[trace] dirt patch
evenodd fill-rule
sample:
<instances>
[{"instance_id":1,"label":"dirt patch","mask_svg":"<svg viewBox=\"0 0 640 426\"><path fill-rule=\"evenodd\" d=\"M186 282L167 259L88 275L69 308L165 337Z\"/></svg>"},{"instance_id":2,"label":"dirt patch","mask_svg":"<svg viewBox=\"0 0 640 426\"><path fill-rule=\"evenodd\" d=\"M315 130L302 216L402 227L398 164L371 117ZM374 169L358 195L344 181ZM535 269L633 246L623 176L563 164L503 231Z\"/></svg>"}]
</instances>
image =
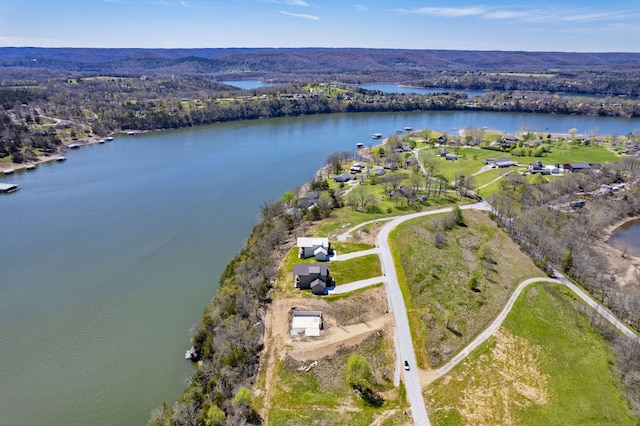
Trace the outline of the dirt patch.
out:
<instances>
[{"instance_id":1,"label":"dirt patch","mask_svg":"<svg viewBox=\"0 0 640 426\"><path fill-rule=\"evenodd\" d=\"M495 425L496 413L500 413L501 424L516 424L516 409L530 406L534 404L546 404L548 400L547 387L547 376L538 369L537 360L540 349L533 346L523 338L515 336L501 328L495 335L496 344L489 354L480 356L478 363L478 370L473 372L473 377L464 377L460 380L468 380L468 384L463 391L458 410L467 424L482 425Z\"/></svg>"},{"instance_id":2,"label":"dirt patch","mask_svg":"<svg viewBox=\"0 0 640 426\"><path fill-rule=\"evenodd\" d=\"M342 349L362 344L370 338L379 336L383 333L391 335L394 322L393 314L386 313L387 305L385 287L377 287L366 290L351 297L330 302L322 298L274 298L265 320L265 348L261 357L261 374L265 377L263 390L257 394L265 397L261 415L266 420L271 407L270 401L272 393L271 385L274 379L276 360L296 363L297 366L307 365L313 361L318 361L318 369L324 368L325 361ZM320 337L291 337L289 314L293 308L300 310L322 310L324 327Z\"/></svg>"}]
</instances>

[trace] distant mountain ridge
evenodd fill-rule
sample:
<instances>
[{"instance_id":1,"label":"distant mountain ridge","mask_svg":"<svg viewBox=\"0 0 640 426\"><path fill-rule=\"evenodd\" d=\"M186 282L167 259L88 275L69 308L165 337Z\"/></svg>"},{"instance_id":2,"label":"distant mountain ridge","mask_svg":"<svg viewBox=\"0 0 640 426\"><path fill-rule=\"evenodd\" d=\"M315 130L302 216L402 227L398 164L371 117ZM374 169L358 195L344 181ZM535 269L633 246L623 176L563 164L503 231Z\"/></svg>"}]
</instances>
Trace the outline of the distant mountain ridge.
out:
<instances>
[{"instance_id":1,"label":"distant mountain ridge","mask_svg":"<svg viewBox=\"0 0 640 426\"><path fill-rule=\"evenodd\" d=\"M281 74L319 74L383 72L481 71L544 72L551 70L599 70L640 68L640 53L588 53L564 52L487 51L332 48L220 48L172 49L89 48L0 47L0 68L42 69L93 74L106 73L145 74L210 75L230 74L247 75L276 73Z\"/></svg>"}]
</instances>

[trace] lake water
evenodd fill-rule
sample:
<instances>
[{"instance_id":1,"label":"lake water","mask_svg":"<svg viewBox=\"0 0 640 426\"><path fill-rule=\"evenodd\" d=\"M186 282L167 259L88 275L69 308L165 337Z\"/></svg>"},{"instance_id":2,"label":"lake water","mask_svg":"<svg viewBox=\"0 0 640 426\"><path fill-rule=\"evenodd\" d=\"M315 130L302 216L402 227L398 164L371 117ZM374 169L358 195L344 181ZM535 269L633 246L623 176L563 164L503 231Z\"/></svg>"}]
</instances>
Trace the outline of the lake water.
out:
<instances>
[{"instance_id":1,"label":"lake water","mask_svg":"<svg viewBox=\"0 0 640 426\"><path fill-rule=\"evenodd\" d=\"M499 91L467 90L452 89L440 88L418 88L402 86L395 84L386 83L388 84L372 84L360 85L359 87L370 90L377 90L386 93L403 93L408 94L412 93L423 94L430 94L443 92L460 93L466 93L469 98L472 98L476 96L482 96L492 92L494 93ZM591 99L602 100L606 98L604 96L588 95L579 95L563 93L553 93L552 95L557 95L568 98L577 98L582 97ZM520 92L523 93L536 93L534 92Z\"/></svg>"},{"instance_id":2,"label":"lake water","mask_svg":"<svg viewBox=\"0 0 640 426\"><path fill-rule=\"evenodd\" d=\"M621 134L640 128L639 119L516 114L461 111L323 115L229 123L181 130L116 137L113 142L82 147L67 153L68 162L41 164L37 170L0 177L0 181L20 184L21 191L0 197L0 361L0 425L82 425L145 424L151 410L163 401L175 403L193 369L183 356L189 344L189 331L217 289L217 281L228 261L238 252L256 220L260 205L311 179L331 151L355 149L357 141L372 145L371 133L391 134L407 126L448 131L475 125L513 132L527 124L534 131L566 132L571 128Z\"/></svg>"},{"instance_id":3,"label":"lake water","mask_svg":"<svg viewBox=\"0 0 640 426\"><path fill-rule=\"evenodd\" d=\"M368 84L360 85L359 87L369 90L377 90L386 93L401 93L408 94L413 93L425 95L429 94L446 92L455 93L466 93L469 98L480 96L490 93L488 91L474 90L461 90L441 88L424 88L400 86L399 84Z\"/></svg>"},{"instance_id":4,"label":"lake water","mask_svg":"<svg viewBox=\"0 0 640 426\"><path fill-rule=\"evenodd\" d=\"M222 81L222 83L243 89L249 90L264 87L272 86L272 84L262 82L258 80L236 80L232 81Z\"/></svg>"},{"instance_id":5,"label":"lake water","mask_svg":"<svg viewBox=\"0 0 640 426\"><path fill-rule=\"evenodd\" d=\"M615 229L608 241L613 246L633 256L640 257L640 220L634 220L626 223Z\"/></svg>"}]
</instances>

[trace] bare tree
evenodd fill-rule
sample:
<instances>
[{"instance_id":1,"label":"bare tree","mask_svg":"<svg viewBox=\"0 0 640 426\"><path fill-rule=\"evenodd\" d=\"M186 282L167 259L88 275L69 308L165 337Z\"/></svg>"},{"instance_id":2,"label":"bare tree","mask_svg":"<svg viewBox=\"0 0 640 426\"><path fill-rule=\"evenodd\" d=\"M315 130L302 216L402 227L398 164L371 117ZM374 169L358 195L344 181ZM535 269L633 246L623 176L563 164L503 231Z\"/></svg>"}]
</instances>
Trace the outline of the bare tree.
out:
<instances>
[{"instance_id":1,"label":"bare tree","mask_svg":"<svg viewBox=\"0 0 640 426\"><path fill-rule=\"evenodd\" d=\"M485 133L485 129L484 128L479 126L474 126L476 127L469 126L465 131L466 135L470 136L472 141L474 145L479 145L482 141L484 138Z\"/></svg>"}]
</instances>

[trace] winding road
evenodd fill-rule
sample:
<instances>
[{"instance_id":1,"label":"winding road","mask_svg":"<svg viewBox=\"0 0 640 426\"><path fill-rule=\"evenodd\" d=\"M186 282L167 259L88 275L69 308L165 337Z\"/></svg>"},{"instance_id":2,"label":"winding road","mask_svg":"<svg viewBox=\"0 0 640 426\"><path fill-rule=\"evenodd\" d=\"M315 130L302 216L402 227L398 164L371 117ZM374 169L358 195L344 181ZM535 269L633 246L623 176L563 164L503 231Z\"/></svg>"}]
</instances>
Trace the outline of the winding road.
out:
<instances>
[{"instance_id":1,"label":"winding road","mask_svg":"<svg viewBox=\"0 0 640 426\"><path fill-rule=\"evenodd\" d=\"M396 325L394 340L396 356L396 371L394 377L394 382L398 382L400 369L405 360L409 363L410 369L404 371L405 385L415 425L429 426L430 424L422 392L422 387L416 361L406 308L398 280L391 250L388 243L391 231L405 221L429 215L446 213L452 211L452 206L435 210L410 214L388 219L379 219L357 225L337 237L339 241L345 241L354 230L369 223L388 220L381 229L376 240L377 248L369 250L367 254L377 253L380 257L385 286L389 300L390 311L394 313ZM497 331L512 308L518 297L525 288L535 282L552 282L566 286L588 305L601 315L622 333L630 338L639 339L638 335L619 320L604 307L597 303L580 288L571 282L558 271L554 271L556 279L544 277L532 278L521 282L511 296L501 312L490 325L477 336L471 343L444 365L433 372L430 376L430 382L446 374ZM463 210L472 209L476 210L491 211L491 206L484 201L459 207ZM381 281L379 276L377 282Z\"/></svg>"}]
</instances>

